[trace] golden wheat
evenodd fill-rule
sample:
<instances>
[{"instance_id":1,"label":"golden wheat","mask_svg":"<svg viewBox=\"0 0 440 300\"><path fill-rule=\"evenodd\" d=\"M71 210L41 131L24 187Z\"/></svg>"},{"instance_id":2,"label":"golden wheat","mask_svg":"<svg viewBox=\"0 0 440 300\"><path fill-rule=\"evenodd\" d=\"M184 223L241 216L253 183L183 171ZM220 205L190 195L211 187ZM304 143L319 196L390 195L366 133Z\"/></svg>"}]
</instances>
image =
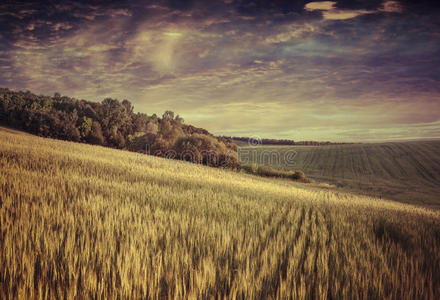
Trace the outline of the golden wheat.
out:
<instances>
[{"instance_id":1,"label":"golden wheat","mask_svg":"<svg viewBox=\"0 0 440 300\"><path fill-rule=\"evenodd\" d=\"M91 298L101 299L215 298L372 299L434 299L440 297L440 213L433 210L301 184L258 177L181 162L99 147L52 140L0 131L0 298L60 299Z\"/></svg>"}]
</instances>

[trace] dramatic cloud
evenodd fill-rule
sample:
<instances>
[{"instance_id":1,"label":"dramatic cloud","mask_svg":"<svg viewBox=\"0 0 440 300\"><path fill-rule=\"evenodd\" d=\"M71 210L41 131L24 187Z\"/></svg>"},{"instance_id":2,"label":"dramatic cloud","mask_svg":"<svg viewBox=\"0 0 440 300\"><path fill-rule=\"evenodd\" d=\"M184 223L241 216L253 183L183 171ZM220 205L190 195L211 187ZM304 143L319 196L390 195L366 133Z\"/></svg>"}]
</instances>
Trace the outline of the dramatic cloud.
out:
<instances>
[{"instance_id":1,"label":"dramatic cloud","mask_svg":"<svg viewBox=\"0 0 440 300\"><path fill-rule=\"evenodd\" d=\"M332 1L324 1L320 2L311 2L305 5L305 9L308 11L321 11L323 15L324 19L333 20L341 20L350 19L361 15L382 12L395 13L399 13L403 12L402 6L396 1L387 1L383 2L382 6L377 8L373 10L361 9L341 9L336 6L338 2Z\"/></svg>"},{"instance_id":2,"label":"dramatic cloud","mask_svg":"<svg viewBox=\"0 0 440 300\"><path fill-rule=\"evenodd\" d=\"M109 97L131 100L139 110L149 113L160 113L171 108L188 121L218 134L325 140L372 140L439 137L440 111L440 11L437 2L428 0L422 2L406 0L394 1L368 0L312 1L193 0L140 1L117 2L89 1L38 2L21 2L0 4L0 86L51 94L55 92L96 101Z\"/></svg>"},{"instance_id":3,"label":"dramatic cloud","mask_svg":"<svg viewBox=\"0 0 440 300\"><path fill-rule=\"evenodd\" d=\"M330 1L324 1L322 2L313 2L309 3L305 6L306 10L311 11L316 11L314 10L322 11L324 19L335 20L339 20L350 19L363 14L370 13L366 10L345 10L339 9L335 7L336 2Z\"/></svg>"}]
</instances>

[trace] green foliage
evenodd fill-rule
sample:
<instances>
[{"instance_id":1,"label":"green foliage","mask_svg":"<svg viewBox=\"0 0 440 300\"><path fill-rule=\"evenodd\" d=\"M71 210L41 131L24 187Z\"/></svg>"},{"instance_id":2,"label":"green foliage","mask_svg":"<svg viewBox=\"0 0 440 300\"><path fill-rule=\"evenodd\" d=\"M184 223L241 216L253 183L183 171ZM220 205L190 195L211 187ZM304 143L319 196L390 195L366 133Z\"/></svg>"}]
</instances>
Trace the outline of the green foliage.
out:
<instances>
[{"instance_id":1,"label":"green foliage","mask_svg":"<svg viewBox=\"0 0 440 300\"><path fill-rule=\"evenodd\" d=\"M91 130L87 138L87 142L97 145L103 145L105 144L105 140L103 134L102 135L102 130L99 122L95 121L92 124Z\"/></svg>"},{"instance_id":2,"label":"green foliage","mask_svg":"<svg viewBox=\"0 0 440 300\"><path fill-rule=\"evenodd\" d=\"M87 137L89 134L92 128L92 119L85 116L83 116L79 122L79 124L78 128L80 132L82 138Z\"/></svg>"},{"instance_id":3,"label":"green foliage","mask_svg":"<svg viewBox=\"0 0 440 300\"><path fill-rule=\"evenodd\" d=\"M305 173L302 171L296 171L291 175L292 179L297 180L305 180L306 178Z\"/></svg>"},{"instance_id":4,"label":"green foliage","mask_svg":"<svg viewBox=\"0 0 440 300\"><path fill-rule=\"evenodd\" d=\"M144 132L146 131L146 127L149 120L148 116L145 114L136 114L134 115L133 116L133 130L135 133L138 132Z\"/></svg>"},{"instance_id":5,"label":"green foliage","mask_svg":"<svg viewBox=\"0 0 440 300\"><path fill-rule=\"evenodd\" d=\"M175 144L173 149L175 150L177 155L183 160L204 164L206 165L220 167L218 166L237 167L239 165L237 153L228 147L217 138L201 134L192 134L192 135L180 138Z\"/></svg>"},{"instance_id":6,"label":"green foliage","mask_svg":"<svg viewBox=\"0 0 440 300\"><path fill-rule=\"evenodd\" d=\"M290 179L303 182L310 182L310 180L306 178L304 172L300 171L285 171L273 168L268 166L262 165L253 164L247 165L241 165L241 169L250 174L266 177L270 177Z\"/></svg>"},{"instance_id":7,"label":"green foliage","mask_svg":"<svg viewBox=\"0 0 440 300\"><path fill-rule=\"evenodd\" d=\"M174 120L174 112L170 111L165 111L165 112L162 117L163 120Z\"/></svg>"},{"instance_id":8,"label":"green foliage","mask_svg":"<svg viewBox=\"0 0 440 300\"><path fill-rule=\"evenodd\" d=\"M232 140L241 146L262 146L260 145L268 146L273 145L271 146L277 145L281 146L281 145L285 146L290 145L290 146L294 145L317 146L339 145L346 144L350 143L343 143L333 142L325 141L327 142L311 141L297 141L282 139L262 139L256 140L251 137L226 137ZM251 144L256 143L253 145Z\"/></svg>"},{"instance_id":9,"label":"green foliage","mask_svg":"<svg viewBox=\"0 0 440 300\"><path fill-rule=\"evenodd\" d=\"M159 155L167 155L167 157L179 159L180 156L165 154L175 150L177 141L181 138L187 138L194 134L202 135L212 142L209 149L203 149L214 153L223 166L226 161L231 161L232 166L237 166L238 160L229 158L237 156L237 149L234 143L230 140L222 138L217 138L205 130L184 124L184 120L172 111L166 111L161 119L155 115L149 116L142 113L134 113L134 108L128 99L120 102L116 99L106 98L100 103L89 102L84 100L78 100L63 96L57 93L52 97L35 95L29 92L14 92L7 89L0 89L0 113L1 121L5 124L41 136L108 146L114 148L145 152L147 148L150 154ZM200 159L202 164L213 165L206 159ZM236 153L232 155L226 155L226 149Z\"/></svg>"}]
</instances>

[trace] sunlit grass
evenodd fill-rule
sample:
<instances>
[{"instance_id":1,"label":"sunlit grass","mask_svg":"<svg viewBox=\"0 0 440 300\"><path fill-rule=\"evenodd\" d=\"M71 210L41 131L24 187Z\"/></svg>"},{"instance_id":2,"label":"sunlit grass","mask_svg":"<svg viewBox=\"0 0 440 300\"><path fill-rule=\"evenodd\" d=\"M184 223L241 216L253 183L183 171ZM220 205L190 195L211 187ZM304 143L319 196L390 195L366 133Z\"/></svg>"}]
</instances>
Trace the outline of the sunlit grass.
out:
<instances>
[{"instance_id":1,"label":"sunlit grass","mask_svg":"<svg viewBox=\"0 0 440 300\"><path fill-rule=\"evenodd\" d=\"M440 213L432 210L289 182L259 177L128 152L9 133L0 131L0 298L101 298L241 298L350 299L354 298L433 299L440 297Z\"/></svg>"}]
</instances>

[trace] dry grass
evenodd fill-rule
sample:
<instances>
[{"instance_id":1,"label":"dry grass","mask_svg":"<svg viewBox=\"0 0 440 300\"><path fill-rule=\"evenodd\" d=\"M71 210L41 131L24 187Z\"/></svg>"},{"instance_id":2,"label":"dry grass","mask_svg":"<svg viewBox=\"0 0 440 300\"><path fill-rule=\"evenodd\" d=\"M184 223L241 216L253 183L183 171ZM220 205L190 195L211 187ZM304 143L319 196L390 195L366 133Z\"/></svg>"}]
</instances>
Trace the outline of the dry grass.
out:
<instances>
[{"instance_id":1,"label":"dry grass","mask_svg":"<svg viewBox=\"0 0 440 300\"><path fill-rule=\"evenodd\" d=\"M42 299L81 298L113 299L118 298L209 298L382 299L435 299L440 297L440 212L382 200L242 174L127 152L4 132L0 133L0 298Z\"/></svg>"}]
</instances>

